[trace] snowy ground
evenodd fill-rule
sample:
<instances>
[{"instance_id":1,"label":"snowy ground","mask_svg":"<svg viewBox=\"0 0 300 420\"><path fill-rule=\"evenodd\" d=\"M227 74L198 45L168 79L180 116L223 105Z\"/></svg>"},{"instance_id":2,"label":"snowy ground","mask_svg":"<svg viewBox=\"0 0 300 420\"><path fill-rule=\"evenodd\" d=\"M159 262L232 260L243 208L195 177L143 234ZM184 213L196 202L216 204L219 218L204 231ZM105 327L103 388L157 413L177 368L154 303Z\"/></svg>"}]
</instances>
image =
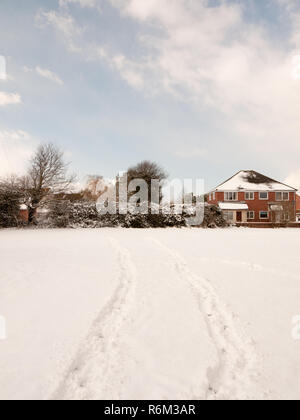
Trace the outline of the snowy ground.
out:
<instances>
[{"instance_id":1,"label":"snowy ground","mask_svg":"<svg viewBox=\"0 0 300 420\"><path fill-rule=\"evenodd\" d=\"M207 231L203 230L115 230L104 230L0 231L0 315L5 316L7 325L7 339L0 342L0 399L210 399L271 398L300 399L300 342L292 339L292 318L300 313L299 230L256 230L236 229Z\"/></svg>"}]
</instances>

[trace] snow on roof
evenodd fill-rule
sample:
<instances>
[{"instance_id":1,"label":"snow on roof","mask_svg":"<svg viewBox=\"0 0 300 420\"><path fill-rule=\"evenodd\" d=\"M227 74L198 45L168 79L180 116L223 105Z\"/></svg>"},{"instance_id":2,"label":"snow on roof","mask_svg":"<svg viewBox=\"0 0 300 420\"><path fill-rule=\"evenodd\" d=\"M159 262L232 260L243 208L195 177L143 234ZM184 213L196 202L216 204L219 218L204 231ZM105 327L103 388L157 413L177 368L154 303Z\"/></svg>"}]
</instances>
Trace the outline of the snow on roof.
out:
<instances>
[{"instance_id":1,"label":"snow on roof","mask_svg":"<svg viewBox=\"0 0 300 420\"><path fill-rule=\"evenodd\" d=\"M219 208L222 210L248 210L249 208L247 204L239 203L219 203Z\"/></svg>"},{"instance_id":2,"label":"snow on roof","mask_svg":"<svg viewBox=\"0 0 300 420\"><path fill-rule=\"evenodd\" d=\"M28 209L27 205L23 204L21 205L20 206L20 210L23 211L27 210Z\"/></svg>"},{"instance_id":3,"label":"snow on roof","mask_svg":"<svg viewBox=\"0 0 300 420\"><path fill-rule=\"evenodd\" d=\"M296 189L287 185L274 180L259 173L251 170L252 171L241 171L225 182L217 187L214 191L238 191L236 190L245 191L296 191Z\"/></svg>"}]
</instances>

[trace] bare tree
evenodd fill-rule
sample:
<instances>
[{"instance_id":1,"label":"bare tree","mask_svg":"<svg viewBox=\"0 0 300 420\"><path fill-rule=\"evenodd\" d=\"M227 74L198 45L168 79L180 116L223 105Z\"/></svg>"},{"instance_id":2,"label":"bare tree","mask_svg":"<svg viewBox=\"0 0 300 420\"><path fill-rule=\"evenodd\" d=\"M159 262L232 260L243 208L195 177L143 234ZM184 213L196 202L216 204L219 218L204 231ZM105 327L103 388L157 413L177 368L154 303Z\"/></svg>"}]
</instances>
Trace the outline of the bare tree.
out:
<instances>
[{"instance_id":1,"label":"bare tree","mask_svg":"<svg viewBox=\"0 0 300 420\"><path fill-rule=\"evenodd\" d=\"M64 160L63 152L52 144L40 145L31 161L27 177L23 178L24 188L29 194L29 222L32 223L35 219L36 210L42 202L55 194L60 194L66 191L74 181L76 177L67 175L68 164Z\"/></svg>"},{"instance_id":2,"label":"bare tree","mask_svg":"<svg viewBox=\"0 0 300 420\"><path fill-rule=\"evenodd\" d=\"M161 182L167 179L168 175L157 163L145 160L141 162L135 166L129 168L127 172L128 179L128 183L135 179L142 179L147 182L148 186L149 196L149 201L151 201L151 180L157 180ZM161 197L161 191L160 194Z\"/></svg>"},{"instance_id":3,"label":"bare tree","mask_svg":"<svg viewBox=\"0 0 300 420\"><path fill-rule=\"evenodd\" d=\"M107 182L103 177L104 176L96 175L89 175L87 179L86 187L83 191L84 197L89 200L93 201L97 201L97 200L101 195L107 191L109 186Z\"/></svg>"},{"instance_id":4,"label":"bare tree","mask_svg":"<svg viewBox=\"0 0 300 420\"><path fill-rule=\"evenodd\" d=\"M161 181L165 180L168 176L164 169L160 167L157 163L145 160L136 165L129 168L127 172L129 182L134 179L142 179L146 181L147 183L151 184L151 180L154 179Z\"/></svg>"}]
</instances>

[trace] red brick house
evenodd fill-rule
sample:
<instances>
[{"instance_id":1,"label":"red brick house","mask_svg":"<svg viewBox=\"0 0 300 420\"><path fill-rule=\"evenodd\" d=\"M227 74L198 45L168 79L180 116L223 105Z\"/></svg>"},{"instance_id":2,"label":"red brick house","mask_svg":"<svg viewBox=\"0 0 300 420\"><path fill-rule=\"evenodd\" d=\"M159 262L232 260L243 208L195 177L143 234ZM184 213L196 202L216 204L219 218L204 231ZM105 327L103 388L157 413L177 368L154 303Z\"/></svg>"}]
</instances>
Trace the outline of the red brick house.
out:
<instances>
[{"instance_id":1,"label":"red brick house","mask_svg":"<svg viewBox=\"0 0 300 420\"><path fill-rule=\"evenodd\" d=\"M300 224L300 195L296 194L296 216L297 222L299 222Z\"/></svg>"},{"instance_id":2,"label":"red brick house","mask_svg":"<svg viewBox=\"0 0 300 420\"><path fill-rule=\"evenodd\" d=\"M249 171L241 171L217 187L209 193L208 202L210 204L218 205L222 211L226 219L233 224L276 224L292 222L296 221L296 189L287 185L274 180L257 172L251 170Z\"/></svg>"}]
</instances>

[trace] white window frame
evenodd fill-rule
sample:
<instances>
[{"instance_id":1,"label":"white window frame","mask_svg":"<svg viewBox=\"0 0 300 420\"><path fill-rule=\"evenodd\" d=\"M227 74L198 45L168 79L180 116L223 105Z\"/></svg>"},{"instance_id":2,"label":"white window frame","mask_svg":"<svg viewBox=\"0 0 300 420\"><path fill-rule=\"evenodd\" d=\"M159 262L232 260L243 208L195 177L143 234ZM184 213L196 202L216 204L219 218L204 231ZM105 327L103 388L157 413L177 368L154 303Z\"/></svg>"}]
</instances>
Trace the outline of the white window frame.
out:
<instances>
[{"instance_id":1,"label":"white window frame","mask_svg":"<svg viewBox=\"0 0 300 420\"><path fill-rule=\"evenodd\" d=\"M225 192L224 195L224 201L231 202L238 201L238 192L234 191L227 191L229 192ZM235 195L235 199L230 199L228 198L231 193L233 197L233 195Z\"/></svg>"},{"instance_id":2,"label":"white window frame","mask_svg":"<svg viewBox=\"0 0 300 420\"><path fill-rule=\"evenodd\" d=\"M223 215L224 219L228 222L234 222L234 211L226 210L227 211L223 211ZM232 217L229 217L229 215L232 215Z\"/></svg>"},{"instance_id":3,"label":"white window frame","mask_svg":"<svg viewBox=\"0 0 300 420\"><path fill-rule=\"evenodd\" d=\"M215 202L216 198L216 192L213 192L213 199Z\"/></svg>"},{"instance_id":4,"label":"white window frame","mask_svg":"<svg viewBox=\"0 0 300 420\"><path fill-rule=\"evenodd\" d=\"M268 211L260 211L259 214L260 220L265 220L269 219L270 216ZM267 217L262 217L262 215L261 217L262 213L266 213L267 215Z\"/></svg>"},{"instance_id":5,"label":"white window frame","mask_svg":"<svg viewBox=\"0 0 300 420\"><path fill-rule=\"evenodd\" d=\"M286 222L290 221L290 217L289 213L285 213L284 216L284 221L286 221Z\"/></svg>"},{"instance_id":6,"label":"white window frame","mask_svg":"<svg viewBox=\"0 0 300 420\"><path fill-rule=\"evenodd\" d=\"M281 202L286 201L290 201L290 197L289 192L282 192L278 191L274 194L276 194L276 201ZM277 198L277 194L278 196L280 193L280 199ZM285 196L287 193L287 198L284 198L284 194Z\"/></svg>"},{"instance_id":7,"label":"white window frame","mask_svg":"<svg viewBox=\"0 0 300 420\"><path fill-rule=\"evenodd\" d=\"M259 198L260 200L264 200L265 201L269 199L269 193L265 191L261 191L260 193L259 191ZM261 194L267 194L267 198L261 198Z\"/></svg>"},{"instance_id":8,"label":"white window frame","mask_svg":"<svg viewBox=\"0 0 300 420\"><path fill-rule=\"evenodd\" d=\"M254 220L255 218L255 211L248 211L247 214L247 220ZM252 216L254 217L249 217L250 214L254 215Z\"/></svg>"},{"instance_id":9,"label":"white window frame","mask_svg":"<svg viewBox=\"0 0 300 420\"><path fill-rule=\"evenodd\" d=\"M290 201L290 196L289 192L283 192L282 194L283 198L283 201ZM287 194L287 199L284 198L284 195Z\"/></svg>"},{"instance_id":10,"label":"white window frame","mask_svg":"<svg viewBox=\"0 0 300 420\"><path fill-rule=\"evenodd\" d=\"M245 192L245 201L253 201L255 198L255 192ZM252 195L253 197L254 198L250 198L248 197L247 199L247 195Z\"/></svg>"}]
</instances>

